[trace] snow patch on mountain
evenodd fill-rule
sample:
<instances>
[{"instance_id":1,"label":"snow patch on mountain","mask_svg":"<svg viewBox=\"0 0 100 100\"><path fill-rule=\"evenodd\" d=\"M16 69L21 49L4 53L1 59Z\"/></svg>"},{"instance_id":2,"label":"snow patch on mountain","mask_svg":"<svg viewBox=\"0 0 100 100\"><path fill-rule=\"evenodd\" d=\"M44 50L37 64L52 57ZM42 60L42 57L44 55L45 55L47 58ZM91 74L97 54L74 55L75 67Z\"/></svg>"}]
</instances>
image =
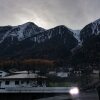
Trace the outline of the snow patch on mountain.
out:
<instances>
[{"instance_id":1,"label":"snow patch on mountain","mask_svg":"<svg viewBox=\"0 0 100 100\"><path fill-rule=\"evenodd\" d=\"M65 33L70 33L71 34L72 33L73 35L73 32L69 30L66 26L62 25L55 27L45 31L41 32L38 34L37 34L30 38L32 41L39 43L43 42L47 40L49 40L53 37L58 36L58 35L62 38ZM64 43L66 43L66 38L64 38Z\"/></svg>"},{"instance_id":2,"label":"snow patch on mountain","mask_svg":"<svg viewBox=\"0 0 100 100\"><path fill-rule=\"evenodd\" d=\"M24 35L23 32L27 27L29 24L30 23L27 23L25 24L13 27L13 29L8 33L10 33L9 36L16 37L16 35L19 41L23 39L24 39Z\"/></svg>"},{"instance_id":3,"label":"snow patch on mountain","mask_svg":"<svg viewBox=\"0 0 100 100\"><path fill-rule=\"evenodd\" d=\"M25 29L26 29L29 24L30 23L25 23L25 24L18 26L20 28L17 34L18 36L18 40L20 40L24 39L24 34L23 33Z\"/></svg>"},{"instance_id":4,"label":"snow patch on mountain","mask_svg":"<svg viewBox=\"0 0 100 100\"><path fill-rule=\"evenodd\" d=\"M92 30L92 34L99 35L100 33L100 19L97 20L93 22L92 23L92 28L91 26Z\"/></svg>"},{"instance_id":5,"label":"snow patch on mountain","mask_svg":"<svg viewBox=\"0 0 100 100\"><path fill-rule=\"evenodd\" d=\"M78 41L79 45L81 43L80 36L80 30L74 30L70 29L74 34L73 35Z\"/></svg>"},{"instance_id":6,"label":"snow patch on mountain","mask_svg":"<svg viewBox=\"0 0 100 100\"><path fill-rule=\"evenodd\" d=\"M7 36L8 36L10 31L6 32L0 41L1 44Z\"/></svg>"}]
</instances>

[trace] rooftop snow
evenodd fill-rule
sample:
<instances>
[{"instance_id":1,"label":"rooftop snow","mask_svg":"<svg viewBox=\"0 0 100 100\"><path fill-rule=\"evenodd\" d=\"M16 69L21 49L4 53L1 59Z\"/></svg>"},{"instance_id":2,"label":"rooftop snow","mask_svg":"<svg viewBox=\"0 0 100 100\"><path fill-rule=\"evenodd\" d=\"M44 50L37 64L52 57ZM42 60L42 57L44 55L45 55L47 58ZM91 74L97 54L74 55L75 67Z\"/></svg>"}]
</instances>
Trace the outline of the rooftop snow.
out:
<instances>
[{"instance_id":1,"label":"rooftop snow","mask_svg":"<svg viewBox=\"0 0 100 100\"><path fill-rule=\"evenodd\" d=\"M32 79L37 78L47 78L45 77L36 75L38 74L31 73L33 74L20 74L12 75L1 78L2 79L31 79L34 78Z\"/></svg>"}]
</instances>

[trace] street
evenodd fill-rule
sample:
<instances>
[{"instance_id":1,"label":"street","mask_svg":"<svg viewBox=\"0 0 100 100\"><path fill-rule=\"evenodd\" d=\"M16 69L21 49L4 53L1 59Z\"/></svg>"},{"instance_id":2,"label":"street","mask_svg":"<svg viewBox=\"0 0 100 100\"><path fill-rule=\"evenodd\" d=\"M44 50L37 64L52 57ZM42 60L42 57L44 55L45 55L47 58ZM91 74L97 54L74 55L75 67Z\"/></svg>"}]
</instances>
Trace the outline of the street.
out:
<instances>
[{"instance_id":1,"label":"street","mask_svg":"<svg viewBox=\"0 0 100 100\"><path fill-rule=\"evenodd\" d=\"M99 100L98 95L96 92L91 92L93 93L80 93L78 100Z\"/></svg>"},{"instance_id":2,"label":"street","mask_svg":"<svg viewBox=\"0 0 100 100\"><path fill-rule=\"evenodd\" d=\"M96 92L90 92L86 93L80 93L79 96L73 97L73 99L72 100L99 100L98 97L98 96ZM71 100L71 99L70 96L68 96L64 94L65 95L60 95L52 97L45 98L39 99L36 100Z\"/></svg>"}]
</instances>

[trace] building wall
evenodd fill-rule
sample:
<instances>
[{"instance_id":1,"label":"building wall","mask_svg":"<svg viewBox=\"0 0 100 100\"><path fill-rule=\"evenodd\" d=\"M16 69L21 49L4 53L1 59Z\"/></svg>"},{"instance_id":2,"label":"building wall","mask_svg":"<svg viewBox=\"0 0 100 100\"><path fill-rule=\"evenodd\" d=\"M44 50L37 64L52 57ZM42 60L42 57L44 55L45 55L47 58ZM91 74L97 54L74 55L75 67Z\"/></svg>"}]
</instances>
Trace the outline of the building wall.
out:
<instances>
[{"instance_id":1,"label":"building wall","mask_svg":"<svg viewBox=\"0 0 100 100\"><path fill-rule=\"evenodd\" d=\"M23 86L27 87L31 86L32 82L30 81L28 85L26 80L26 83L24 80L22 84L22 80L21 82L20 80L18 85L15 85L15 80L10 80L9 83L9 85L6 85L5 82L7 81L1 81L1 88L12 87L25 87Z\"/></svg>"},{"instance_id":2,"label":"building wall","mask_svg":"<svg viewBox=\"0 0 100 100\"><path fill-rule=\"evenodd\" d=\"M1 81L1 88L8 87L14 87L15 85L14 86L14 81L10 81L9 85L7 85L6 86L5 81Z\"/></svg>"},{"instance_id":3,"label":"building wall","mask_svg":"<svg viewBox=\"0 0 100 100\"><path fill-rule=\"evenodd\" d=\"M9 81L9 85L7 85L5 84L6 80L2 80L4 81L0 81L1 83L0 87L2 88L13 87L33 87L46 86L46 83L43 84L43 82L41 85L36 82L38 81L32 81L30 80L27 84L27 79L26 81L20 80L19 79L19 84L17 85L15 84L15 80L11 80Z\"/></svg>"}]
</instances>

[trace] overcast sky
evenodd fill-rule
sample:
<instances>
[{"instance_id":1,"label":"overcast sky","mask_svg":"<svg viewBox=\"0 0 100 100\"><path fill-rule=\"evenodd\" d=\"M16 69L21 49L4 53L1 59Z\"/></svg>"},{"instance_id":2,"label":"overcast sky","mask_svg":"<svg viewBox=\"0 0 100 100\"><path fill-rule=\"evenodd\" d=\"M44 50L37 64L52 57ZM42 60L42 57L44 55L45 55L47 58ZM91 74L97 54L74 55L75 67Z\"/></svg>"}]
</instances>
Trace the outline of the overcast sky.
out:
<instances>
[{"instance_id":1,"label":"overcast sky","mask_svg":"<svg viewBox=\"0 0 100 100\"><path fill-rule=\"evenodd\" d=\"M8 25L15 25L22 24L29 21L33 22L42 27L47 29L59 25L65 25L73 29L80 29L84 27L84 26L90 22L95 20L99 18L100 18L100 0L0 0L0 24L1 26Z\"/></svg>"}]
</instances>

